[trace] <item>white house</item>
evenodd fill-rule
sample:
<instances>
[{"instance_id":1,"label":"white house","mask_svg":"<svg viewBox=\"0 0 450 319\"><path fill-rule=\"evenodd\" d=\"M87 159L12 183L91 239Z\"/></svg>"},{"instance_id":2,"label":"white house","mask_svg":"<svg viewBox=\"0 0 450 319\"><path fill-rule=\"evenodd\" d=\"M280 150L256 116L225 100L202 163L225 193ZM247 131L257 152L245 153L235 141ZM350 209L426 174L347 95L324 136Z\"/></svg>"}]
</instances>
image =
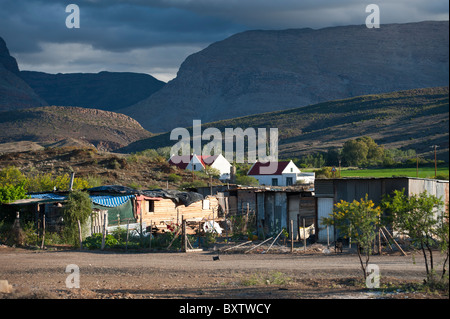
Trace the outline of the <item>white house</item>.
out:
<instances>
[{"instance_id":1,"label":"white house","mask_svg":"<svg viewBox=\"0 0 450 319\"><path fill-rule=\"evenodd\" d=\"M220 173L220 180L230 180L230 170L232 165L225 158L221 153L220 155L204 156L194 155L186 156L174 155L173 154L169 160L169 163L176 166L181 169L191 170L196 171L202 171L208 166L212 168L217 169Z\"/></svg>"},{"instance_id":2,"label":"white house","mask_svg":"<svg viewBox=\"0 0 450 319\"><path fill-rule=\"evenodd\" d=\"M296 184L297 182L306 183L314 183L315 173L302 173L295 164L291 161L281 161L276 163L264 163L258 162L254 163L250 170L248 171L247 175L256 178L259 182L260 185L285 186L290 186ZM261 173L261 167L268 167L269 165L273 165L277 164L277 168L275 172L271 174L265 174Z\"/></svg>"}]
</instances>

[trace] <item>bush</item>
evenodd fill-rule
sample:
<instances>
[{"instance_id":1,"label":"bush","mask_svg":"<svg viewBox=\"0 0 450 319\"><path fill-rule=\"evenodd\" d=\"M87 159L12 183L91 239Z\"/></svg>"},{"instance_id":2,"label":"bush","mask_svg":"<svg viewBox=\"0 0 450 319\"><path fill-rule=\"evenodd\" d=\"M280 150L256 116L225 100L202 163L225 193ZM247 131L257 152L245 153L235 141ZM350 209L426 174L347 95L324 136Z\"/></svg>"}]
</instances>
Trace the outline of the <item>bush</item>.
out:
<instances>
[{"instance_id":1,"label":"bush","mask_svg":"<svg viewBox=\"0 0 450 319\"><path fill-rule=\"evenodd\" d=\"M95 233L88 237L87 237L83 243L83 246L91 250L95 249L99 249L101 248L102 240L102 234L100 233ZM119 242L113 235L109 234L105 236L105 247L107 248L111 248L115 247L119 245Z\"/></svg>"},{"instance_id":2,"label":"bush","mask_svg":"<svg viewBox=\"0 0 450 319\"><path fill-rule=\"evenodd\" d=\"M181 177L176 174L173 173L168 176L168 178L169 182L174 183L179 183L182 179Z\"/></svg>"},{"instance_id":3,"label":"bush","mask_svg":"<svg viewBox=\"0 0 450 319\"><path fill-rule=\"evenodd\" d=\"M330 167L324 167L318 170L314 170L316 178L332 178L333 176L332 168Z\"/></svg>"},{"instance_id":4,"label":"bush","mask_svg":"<svg viewBox=\"0 0 450 319\"><path fill-rule=\"evenodd\" d=\"M91 213L91 200L87 192L79 191L72 191L68 196L66 205L63 212L64 220L64 237L68 243L72 244L77 248L79 244L79 239L78 220L83 228Z\"/></svg>"},{"instance_id":5,"label":"bush","mask_svg":"<svg viewBox=\"0 0 450 319\"><path fill-rule=\"evenodd\" d=\"M13 202L14 201L20 199L28 198L29 196L26 195L26 192L24 188L24 183L20 183L22 184L16 185L8 184L4 186L0 186L0 204L5 203Z\"/></svg>"},{"instance_id":6,"label":"bush","mask_svg":"<svg viewBox=\"0 0 450 319\"><path fill-rule=\"evenodd\" d=\"M251 176L237 176L236 179L236 184L241 185L253 186L257 186L259 185L259 181L255 178Z\"/></svg>"},{"instance_id":7,"label":"bush","mask_svg":"<svg viewBox=\"0 0 450 319\"><path fill-rule=\"evenodd\" d=\"M189 188L206 187L209 185L205 182L200 180L196 180L192 182L186 182L181 184L179 188L180 190L184 190Z\"/></svg>"}]
</instances>

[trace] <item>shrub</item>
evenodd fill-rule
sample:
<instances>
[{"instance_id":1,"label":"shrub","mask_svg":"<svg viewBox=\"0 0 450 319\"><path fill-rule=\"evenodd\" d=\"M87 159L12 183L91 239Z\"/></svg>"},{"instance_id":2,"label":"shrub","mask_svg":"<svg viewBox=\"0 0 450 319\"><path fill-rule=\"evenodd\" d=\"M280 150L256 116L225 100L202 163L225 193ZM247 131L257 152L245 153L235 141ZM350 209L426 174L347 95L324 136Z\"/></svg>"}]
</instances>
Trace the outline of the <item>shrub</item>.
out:
<instances>
[{"instance_id":1,"label":"shrub","mask_svg":"<svg viewBox=\"0 0 450 319\"><path fill-rule=\"evenodd\" d=\"M83 246L91 250L96 249L100 249L101 247L102 241L102 237L103 237L101 233L95 233L88 237L83 241ZM119 241L111 234L109 234L105 236L105 247L107 248L111 248L116 246L119 245Z\"/></svg>"},{"instance_id":2,"label":"shrub","mask_svg":"<svg viewBox=\"0 0 450 319\"><path fill-rule=\"evenodd\" d=\"M68 196L66 205L63 210L64 226L64 237L68 243L72 244L77 248L79 244L79 239L78 220L83 228L91 213L91 200L88 193L83 191L72 191Z\"/></svg>"},{"instance_id":3,"label":"shrub","mask_svg":"<svg viewBox=\"0 0 450 319\"><path fill-rule=\"evenodd\" d=\"M8 203L19 199L29 198L28 197L24 188L24 184L22 181L19 185L15 185L9 184L2 186L0 186L0 204L4 203Z\"/></svg>"},{"instance_id":4,"label":"shrub","mask_svg":"<svg viewBox=\"0 0 450 319\"><path fill-rule=\"evenodd\" d=\"M168 178L169 182L175 183L179 183L182 179L181 177L176 174L173 173L169 175Z\"/></svg>"}]
</instances>

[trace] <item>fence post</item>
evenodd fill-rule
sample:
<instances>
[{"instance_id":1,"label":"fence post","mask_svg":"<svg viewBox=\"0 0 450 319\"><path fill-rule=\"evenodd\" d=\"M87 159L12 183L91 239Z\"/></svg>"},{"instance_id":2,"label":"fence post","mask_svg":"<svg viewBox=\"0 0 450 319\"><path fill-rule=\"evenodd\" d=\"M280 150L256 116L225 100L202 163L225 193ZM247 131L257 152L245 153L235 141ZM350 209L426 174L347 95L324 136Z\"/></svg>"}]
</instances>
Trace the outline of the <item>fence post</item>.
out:
<instances>
[{"instance_id":1,"label":"fence post","mask_svg":"<svg viewBox=\"0 0 450 319\"><path fill-rule=\"evenodd\" d=\"M80 249L82 249L82 232L80 220L77 220L78 224L79 235L79 239Z\"/></svg>"},{"instance_id":2,"label":"fence post","mask_svg":"<svg viewBox=\"0 0 450 319\"><path fill-rule=\"evenodd\" d=\"M306 235L305 222L305 218L303 218L303 226L304 242L304 251L306 251Z\"/></svg>"},{"instance_id":3,"label":"fence post","mask_svg":"<svg viewBox=\"0 0 450 319\"><path fill-rule=\"evenodd\" d=\"M43 217L43 222L42 226L43 226L42 232L42 236L41 249L45 248L44 247L45 238L46 224L45 216L45 212L44 210Z\"/></svg>"},{"instance_id":4,"label":"fence post","mask_svg":"<svg viewBox=\"0 0 450 319\"><path fill-rule=\"evenodd\" d=\"M126 230L127 228L126 232L127 230L126 239L126 251L127 251L129 236L129 217L127 220L127 226ZM120 225L119 228L120 230Z\"/></svg>"},{"instance_id":5,"label":"fence post","mask_svg":"<svg viewBox=\"0 0 450 319\"><path fill-rule=\"evenodd\" d=\"M290 225L291 241L291 253L293 253L294 243L294 237L293 232L294 234L293 220L290 220Z\"/></svg>"},{"instance_id":6,"label":"fence post","mask_svg":"<svg viewBox=\"0 0 450 319\"><path fill-rule=\"evenodd\" d=\"M186 225L186 221L183 215L182 220L182 234L183 244L183 248L184 252L187 252L187 242Z\"/></svg>"},{"instance_id":7,"label":"fence post","mask_svg":"<svg viewBox=\"0 0 450 319\"><path fill-rule=\"evenodd\" d=\"M104 213L103 216L103 222L102 239L101 250L103 250L105 246L106 229L106 213Z\"/></svg>"}]
</instances>

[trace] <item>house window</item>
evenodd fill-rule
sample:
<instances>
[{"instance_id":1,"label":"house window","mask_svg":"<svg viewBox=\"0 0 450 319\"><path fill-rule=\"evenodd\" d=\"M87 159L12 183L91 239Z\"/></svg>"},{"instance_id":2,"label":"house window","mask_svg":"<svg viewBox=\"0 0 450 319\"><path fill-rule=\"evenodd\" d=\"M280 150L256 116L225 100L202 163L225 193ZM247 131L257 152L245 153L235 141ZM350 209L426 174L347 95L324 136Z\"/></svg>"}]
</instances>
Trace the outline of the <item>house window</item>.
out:
<instances>
[{"instance_id":1,"label":"house window","mask_svg":"<svg viewBox=\"0 0 450 319\"><path fill-rule=\"evenodd\" d=\"M290 170L291 174L293 172L293 168L291 166Z\"/></svg>"},{"instance_id":2,"label":"house window","mask_svg":"<svg viewBox=\"0 0 450 319\"><path fill-rule=\"evenodd\" d=\"M293 185L293 178L291 177L286 177L286 186L290 186Z\"/></svg>"},{"instance_id":3,"label":"house window","mask_svg":"<svg viewBox=\"0 0 450 319\"><path fill-rule=\"evenodd\" d=\"M278 186L278 178L272 178L272 186Z\"/></svg>"},{"instance_id":4,"label":"house window","mask_svg":"<svg viewBox=\"0 0 450 319\"><path fill-rule=\"evenodd\" d=\"M193 164L193 170L196 170L196 164Z\"/></svg>"},{"instance_id":5,"label":"house window","mask_svg":"<svg viewBox=\"0 0 450 319\"><path fill-rule=\"evenodd\" d=\"M148 209L147 210L148 213L153 213L154 211L154 201L148 200L150 201L146 201L147 203L147 205L146 205Z\"/></svg>"}]
</instances>

